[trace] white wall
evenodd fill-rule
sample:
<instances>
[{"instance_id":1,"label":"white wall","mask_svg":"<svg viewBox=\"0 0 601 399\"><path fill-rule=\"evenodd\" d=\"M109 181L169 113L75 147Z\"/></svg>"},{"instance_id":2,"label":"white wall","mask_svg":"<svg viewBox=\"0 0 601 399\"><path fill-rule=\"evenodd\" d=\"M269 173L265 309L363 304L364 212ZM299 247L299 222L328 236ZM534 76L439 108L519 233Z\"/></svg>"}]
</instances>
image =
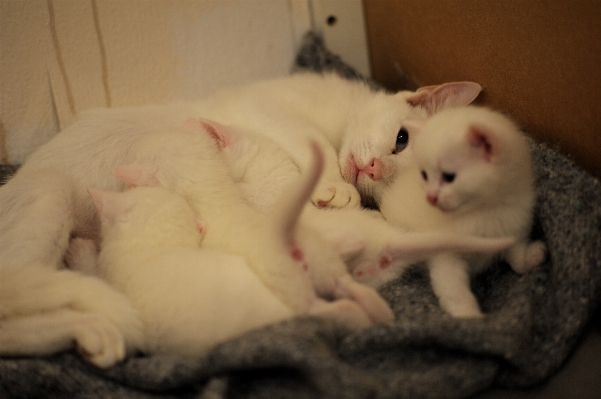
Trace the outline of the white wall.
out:
<instances>
[{"instance_id":1,"label":"white wall","mask_svg":"<svg viewBox=\"0 0 601 399\"><path fill-rule=\"evenodd\" d=\"M362 15L361 0L0 0L0 163L21 163L29 153L72 122L78 112L93 107L134 105L200 97L222 86L288 74L302 36L312 26L323 29L327 43L364 73L369 73ZM337 13L337 23L331 26L323 23L331 13Z\"/></svg>"}]
</instances>

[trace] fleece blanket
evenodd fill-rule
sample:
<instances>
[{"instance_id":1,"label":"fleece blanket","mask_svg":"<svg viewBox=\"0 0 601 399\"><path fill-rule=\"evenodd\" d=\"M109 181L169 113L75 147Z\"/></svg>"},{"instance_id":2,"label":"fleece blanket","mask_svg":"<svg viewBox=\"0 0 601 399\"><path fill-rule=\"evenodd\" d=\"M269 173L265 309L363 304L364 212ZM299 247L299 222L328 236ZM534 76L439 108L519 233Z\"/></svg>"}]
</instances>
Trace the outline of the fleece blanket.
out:
<instances>
[{"instance_id":1,"label":"fleece blanket","mask_svg":"<svg viewBox=\"0 0 601 399\"><path fill-rule=\"evenodd\" d=\"M0 358L0 397L15 398L241 398L463 398L492 386L524 387L544 381L563 363L574 347L601 300L601 183L569 160L546 146L532 142L538 200L534 235L545 238L550 250L549 259L544 265L523 276L517 275L504 263L474 278L472 286L487 316L477 320L456 320L442 312L430 287L428 274L418 266L381 289L381 294L391 304L396 316L395 321L359 332L351 332L330 322L314 318L300 318L265 327L218 346L200 358L157 356L136 356L105 371L86 364L74 351L41 358ZM324 47L318 36L310 34L298 56L296 67L313 71L334 70L350 78L360 77Z\"/></svg>"}]
</instances>

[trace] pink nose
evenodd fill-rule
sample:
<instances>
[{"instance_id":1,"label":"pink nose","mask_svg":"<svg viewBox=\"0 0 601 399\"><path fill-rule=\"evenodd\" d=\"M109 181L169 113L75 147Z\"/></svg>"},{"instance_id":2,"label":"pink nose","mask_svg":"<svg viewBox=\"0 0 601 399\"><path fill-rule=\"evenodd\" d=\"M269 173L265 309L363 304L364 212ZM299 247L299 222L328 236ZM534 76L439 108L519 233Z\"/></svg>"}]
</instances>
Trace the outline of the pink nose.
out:
<instances>
[{"instance_id":1,"label":"pink nose","mask_svg":"<svg viewBox=\"0 0 601 399\"><path fill-rule=\"evenodd\" d=\"M359 173L364 173L368 175L372 180L376 180L376 181L382 178L383 171L384 165L382 161L376 158L372 160L371 164L361 169L359 169Z\"/></svg>"},{"instance_id":2,"label":"pink nose","mask_svg":"<svg viewBox=\"0 0 601 399\"><path fill-rule=\"evenodd\" d=\"M436 205L438 200L438 199L437 195L428 193L427 196L427 201L432 205Z\"/></svg>"}]
</instances>

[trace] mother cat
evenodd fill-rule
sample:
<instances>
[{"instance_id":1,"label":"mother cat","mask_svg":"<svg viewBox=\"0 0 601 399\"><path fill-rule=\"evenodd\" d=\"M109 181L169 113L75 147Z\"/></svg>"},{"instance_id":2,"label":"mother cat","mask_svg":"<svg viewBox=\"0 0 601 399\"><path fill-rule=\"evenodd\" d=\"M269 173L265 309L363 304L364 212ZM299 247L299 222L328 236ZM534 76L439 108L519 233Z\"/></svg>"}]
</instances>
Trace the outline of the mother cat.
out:
<instances>
[{"instance_id":1,"label":"mother cat","mask_svg":"<svg viewBox=\"0 0 601 399\"><path fill-rule=\"evenodd\" d=\"M408 144L408 136L402 126L404 119L424 117L446 107L466 104L472 101L481 89L475 83L453 83L394 94L370 91L362 82L352 82L333 76L300 75L222 92L211 98L196 103L103 110L84 114L81 118L31 155L14 177L0 189L0 252L2 256L0 271L26 267L47 269L38 275L41 285L49 272L60 268L70 236L97 238L98 228L93 204L85 190L91 186L117 191L122 186L109 171L124 162L130 150L130 144L149 132L177 127L190 116L201 116L259 132L267 132L291 154L300 168L310 156L309 148L302 145L310 137L320 142L325 149L327 170L312 198L316 204L333 206L358 205L359 197L351 182L370 195L372 181L387 182L394 176L394 163ZM77 298L81 300L88 278L70 273L68 279L74 287L81 285ZM95 295L111 296L111 289L95 282ZM32 301L30 312L41 311L52 305L39 303L39 310ZM338 165L338 150L346 181L342 179ZM68 297L69 292L63 290L62 295ZM60 303L70 303L67 297ZM0 318L4 315L0 305Z\"/></svg>"}]
</instances>

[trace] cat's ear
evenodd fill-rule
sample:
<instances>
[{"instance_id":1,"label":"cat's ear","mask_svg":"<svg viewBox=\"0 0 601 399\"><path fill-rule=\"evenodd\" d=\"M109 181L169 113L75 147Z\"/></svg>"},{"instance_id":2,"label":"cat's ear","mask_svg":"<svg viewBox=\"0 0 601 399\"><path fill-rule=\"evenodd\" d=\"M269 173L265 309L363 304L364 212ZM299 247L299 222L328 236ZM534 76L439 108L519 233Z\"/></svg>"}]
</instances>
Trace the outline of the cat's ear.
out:
<instances>
[{"instance_id":1,"label":"cat's ear","mask_svg":"<svg viewBox=\"0 0 601 399\"><path fill-rule=\"evenodd\" d=\"M468 130L465 137L471 147L477 150L477 152L486 162L490 162L498 156L500 149L500 143L495 134L488 129L484 127L476 125L471 125Z\"/></svg>"},{"instance_id":2,"label":"cat's ear","mask_svg":"<svg viewBox=\"0 0 601 399\"><path fill-rule=\"evenodd\" d=\"M157 177L158 172L158 168L156 165L145 163L139 163L135 162L135 163L120 166L113 169L112 173L121 180L131 187L144 186L154 186L159 185L159 181Z\"/></svg>"},{"instance_id":3,"label":"cat's ear","mask_svg":"<svg viewBox=\"0 0 601 399\"><path fill-rule=\"evenodd\" d=\"M453 82L440 85L430 86L425 86L420 88L414 93L405 99L411 106L423 108L430 116L446 108L457 107L469 105L478 95L482 89L481 85L473 82Z\"/></svg>"},{"instance_id":4,"label":"cat's ear","mask_svg":"<svg viewBox=\"0 0 601 399\"><path fill-rule=\"evenodd\" d=\"M217 122L202 118L196 119L190 118L185 121L183 126L185 130L197 132L207 132L216 142L220 149L230 146L231 134L229 128Z\"/></svg>"},{"instance_id":5,"label":"cat's ear","mask_svg":"<svg viewBox=\"0 0 601 399\"><path fill-rule=\"evenodd\" d=\"M105 225L112 226L115 222L117 220L131 209L131 205L123 193L108 191L93 188L89 188L88 191L93 200L101 221Z\"/></svg>"}]
</instances>

